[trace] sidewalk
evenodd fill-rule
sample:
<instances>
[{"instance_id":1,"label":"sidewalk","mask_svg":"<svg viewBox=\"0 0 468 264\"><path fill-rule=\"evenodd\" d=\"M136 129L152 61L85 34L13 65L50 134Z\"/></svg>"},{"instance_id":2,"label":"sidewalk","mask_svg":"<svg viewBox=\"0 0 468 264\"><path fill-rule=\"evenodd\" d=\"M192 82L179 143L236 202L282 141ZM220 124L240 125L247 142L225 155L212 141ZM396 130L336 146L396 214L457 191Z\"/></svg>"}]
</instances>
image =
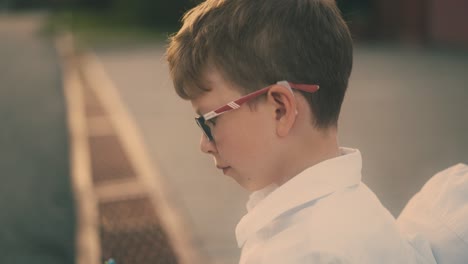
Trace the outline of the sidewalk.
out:
<instances>
[{"instance_id":1,"label":"sidewalk","mask_svg":"<svg viewBox=\"0 0 468 264\"><path fill-rule=\"evenodd\" d=\"M43 17L39 15L28 15L16 16L0 15L0 119L1 123L0 138L0 250L0 263L12 263L17 264L40 263L56 264L73 263L75 257L74 246L75 213L69 174L68 143L65 108L58 58L52 40L40 35L38 31Z\"/></svg>"},{"instance_id":2,"label":"sidewalk","mask_svg":"<svg viewBox=\"0 0 468 264\"><path fill-rule=\"evenodd\" d=\"M359 148L363 154L363 170L364 180L396 217L408 200L433 173L457 163L468 161L468 130L466 101L468 97L467 82L468 54L460 52L432 51L398 47L369 46L356 48L355 65L340 124L341 145ZM200 132L193 120L194 113L189 103L179 99L173 90L164 58L164 48L162 44L150 44L141 47L101 50L96 52L142 133L152 161L158 166L161 176L168 182L176 203L186 219L196 239L196 246L215 263L237 263L240 250L236 247L234 228L245 212L246 193L230 179L215 169L211 158L201 153L198 147Z\"/></svg>"},{"instance_id":3,"label":"sidewalk","mask_svg":"<svg viewBox=\"0 0 468 264\"><path fill-rule=\"evenodd\" d=\"M97 264L113 257L118 263L172 263L189 264L208 263L195 247L191 233L185 224L171 198L170 189L160 174L157 165L151 163L138 128L122 102L118 93L102 66L92 53L76 51L73 36L69 34L64 34L57 37L57 46L63 62L64 76L64 87L67 103L72 169L73 190L77 206L77 264Z\"/></svg>"}]
</instances>

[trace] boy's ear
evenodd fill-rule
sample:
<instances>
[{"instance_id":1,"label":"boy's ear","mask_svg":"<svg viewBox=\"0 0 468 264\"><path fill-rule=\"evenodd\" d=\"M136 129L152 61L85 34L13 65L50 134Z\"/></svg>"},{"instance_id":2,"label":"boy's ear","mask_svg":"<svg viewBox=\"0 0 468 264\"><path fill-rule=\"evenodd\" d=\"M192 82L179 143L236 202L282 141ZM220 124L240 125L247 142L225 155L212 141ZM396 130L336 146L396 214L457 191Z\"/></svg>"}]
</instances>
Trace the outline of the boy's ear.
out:
<instances>
[{"instance_id":1,"label":"boy's ear","mask_svg":"<svg viewBox=\"0 0 468 264\"><path fill-rule=\"evenodd\" d=\"M281 85L275 85L270 88L268 95L268 101L273 105L274 109L274 117L276 121L276 131L278 136L283 137L288 135L296 119L297 111L296 99L292 91L285 87Z\"/></svg>"}]
</instances>

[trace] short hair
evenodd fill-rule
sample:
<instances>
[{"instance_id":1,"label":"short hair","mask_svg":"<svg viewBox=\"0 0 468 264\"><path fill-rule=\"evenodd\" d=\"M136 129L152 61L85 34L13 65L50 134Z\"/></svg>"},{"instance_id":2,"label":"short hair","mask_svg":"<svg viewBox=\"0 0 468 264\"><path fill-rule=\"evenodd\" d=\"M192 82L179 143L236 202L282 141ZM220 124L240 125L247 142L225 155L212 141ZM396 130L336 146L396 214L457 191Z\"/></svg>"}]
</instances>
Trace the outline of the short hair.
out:
<instances>
[{"instance_id":1,"label":"short hair","mask_svg":"<svg viewBox=\"0 0 468 264\"><path fill-rule=\"evenodd\" d=\"M242 89L241 94L249 93L282 80L286 80L297 83L316 84L320 85L320 90L312 94L301 92L308 102L314 117L314 126L321 127L336 126L352 67L352 38L347 26L334 0L207 0L187 12L182 19L182 28L170 38L166 56L176 92L182 99L193 99L209 90L204 79L206 70L212 68L217 70L225 80L234 84Z\"/></svg>"}]
</instances>

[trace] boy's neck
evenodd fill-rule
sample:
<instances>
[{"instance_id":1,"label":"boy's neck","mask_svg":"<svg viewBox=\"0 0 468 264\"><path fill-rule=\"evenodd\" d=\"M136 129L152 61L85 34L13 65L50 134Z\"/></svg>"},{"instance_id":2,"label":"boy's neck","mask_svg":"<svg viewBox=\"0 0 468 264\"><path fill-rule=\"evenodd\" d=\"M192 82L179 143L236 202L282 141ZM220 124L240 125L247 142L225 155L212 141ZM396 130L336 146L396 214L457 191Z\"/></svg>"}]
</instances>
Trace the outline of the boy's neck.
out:
<instances>
[{"instance_id":1,"label":"boy's neck","mask_svg":"<svg viewBox=\"0 0 468 264\"><path fill-rule=\"evenodd\" d=\"M276 183L280 186L306 169L326 160L341 156L337 138L337 132L335 127L318 133L319 137L313 138L306 142L297 142L297 144L292 144L291 147L295 149L291 152L296 154L292 156L286 161L287 166L282 169L282 173L279 179Z\"/></svg>"}]
</instances>

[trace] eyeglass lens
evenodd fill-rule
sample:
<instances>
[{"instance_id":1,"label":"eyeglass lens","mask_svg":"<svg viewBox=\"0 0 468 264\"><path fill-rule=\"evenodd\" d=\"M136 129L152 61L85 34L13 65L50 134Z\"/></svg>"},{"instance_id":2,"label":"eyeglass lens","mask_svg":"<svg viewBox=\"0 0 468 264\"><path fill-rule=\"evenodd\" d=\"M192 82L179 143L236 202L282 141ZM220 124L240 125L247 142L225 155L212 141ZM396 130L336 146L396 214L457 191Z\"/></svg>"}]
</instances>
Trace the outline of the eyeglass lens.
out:
<instances>
[{"instance_id":1,"label":"eyeglass lens","mask_svg":"<svg viewBox=\"0 0 468 264\"><path fill-rule=\"evenodd\" d=\"M196 122L198 125L202 130L205 135L209 140L210 141L214 140L213 139L210 128L205 123L205 121L202 115L201 117L195 118Z\"/></svg>"}]
</instances>

